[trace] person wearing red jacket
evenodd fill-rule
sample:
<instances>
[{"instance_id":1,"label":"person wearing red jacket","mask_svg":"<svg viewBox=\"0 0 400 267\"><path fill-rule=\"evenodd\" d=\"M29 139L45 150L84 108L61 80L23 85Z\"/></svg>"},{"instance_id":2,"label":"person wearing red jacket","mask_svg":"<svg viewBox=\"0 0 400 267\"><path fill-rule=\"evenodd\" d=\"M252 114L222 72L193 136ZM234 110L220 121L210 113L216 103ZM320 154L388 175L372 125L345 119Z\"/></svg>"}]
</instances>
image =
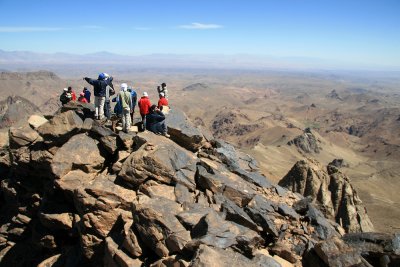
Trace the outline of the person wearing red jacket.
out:
<instances>
[{"instance_id":1,"label":"person wearing red jacket","mask_svg":"<svg viewBox=\"0 0 400 267\"><path fill-rule=\"evenodd\" d=\"M142 97L141 98L138 102L138 104L140 112L142 119L142 128L144 132L146 128L146 116L149 112L151 105L151 103L148 97L148 96L147 92L144 92Z\"/></svg>"},{"instance_id":2,"label":"person wearing red jacket","mask_svg":"<svg viewBox=\"0 0 400 267\"><path fill-rule=\"evenodd\" d=\"M168 100L165 98L164 93L160 93L159 96L160 98L158 102L158 107L161 111L163 106L168 106Z\"/></svg>"},{"instance_id":3,"label":"person wearing red jacket","mask_svg":"<svg viewBox=\"0 0 400 267\"><path fill-rule=\"evenodd\" d=\"M85 95L82 91L80 94L80 97L78 98L78 102L84 103L88 103L87 98L86 100Z\"/></svg>"},{"instance_id":4,"label":"person wearing red jacket","mask_svg":"<svg viewBox=\"0 0 400 267\"><path fill-rule=\"evenodd\" d=\"M76 95L74 91L73 91L71 86L69 87L68 88L68 93L72 94L71 95L71 99L72 101L76 101L77 97L76 99Z\"/></svg>"}]
</instances>

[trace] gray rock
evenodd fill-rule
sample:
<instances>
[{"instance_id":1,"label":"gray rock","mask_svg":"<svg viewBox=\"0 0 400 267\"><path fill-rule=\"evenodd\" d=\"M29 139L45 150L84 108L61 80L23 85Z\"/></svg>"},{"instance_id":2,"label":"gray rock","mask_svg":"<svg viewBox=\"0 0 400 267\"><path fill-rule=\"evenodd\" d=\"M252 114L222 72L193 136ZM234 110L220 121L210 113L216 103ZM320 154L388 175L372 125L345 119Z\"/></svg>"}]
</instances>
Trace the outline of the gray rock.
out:
<instances>
[{"instance_id":1,"label":"gray rock","mask_svg":"<svg viewBox=\"0 0 400 267\"><path fill-rule=\"evenodd\" d=\"M197 159L188 151L178 146L173 142L165 137L156 135L150 132L141 133L141 138L145 138L147 142L146 144L141 146L140 149L131 154L123 163L119 176L133 186L136 187L140 186L143 182L149 178L165 183L171 184L176 183L181 183L190 187L193 188L194 181L183 180L182 174L188 170L194 169ZM190 175L185 178L191 179Z\"/></svg>"},{"instance_id":2,"label":"gray rock","mask_svg":"<svg viewBox=\"0 0 400 267\"><path fill-rule=\"evenodd\" d=\"M283 215L286 216L288 216L293 219L297 220L301 217L299 215L294 209L283 203L279 203L278 208L278 212Z\"/></svg>"},{"instance_id":3,"label":"gray rock","mask_svg":"<svg viewBox=\"0 0 400 267\"><path fill-rule=\"evenodd\" d=\"M335 236L339 236L339 234L336 230L334 226L332 225L333 223L325 218L321 211L320 211L311 204L309 204L309 207L306 215L311 221L311 223L315 228L319 238L325 240L326 240Z\"/></svg>"},{"instance_id":4,"label":"gray rock","mask_svg":"<svg viewBox=\"0 0 400 267\"><path fill-rule=\"evenodd\" d=\"M187 117L183 112L179 110L174 108L175 109L171 109L166 117L166 123L168 127L168 132L171 136L170 138L178 144L183 147L191 151L197 151L201 146L204 140L202 133L191 123Z\"/></svg>"},{"instance_id":5,"label":"gray rock","mask_svg":"<svg viewBox=\"0 0 400 267\"><path fill-rule=\"evenodd\" d=\"M39 134L34 130L28 127L24 127L18 128L10 127L9 132L9 140L10 148L15 149L23 146L27 146L31 144L39 138Z\"/></svg>"},{"instance_id":6,"label":"gray rock","mask_svg":"<svg viewBox=\"0 0 400 267\"><path fill-rule=\"evenodd\" d=\"M51 119L46 123L37 128L38 133L44 138L46 143L57 144L55 145L60 145L64 143L71 137L79 132L82 127L83 123L82 119L72 110L66 112L58 114Z\"/></svg>"},{"instance_id":7,"label":"gray rock","mask_svg":"<svg viewBox=\"0 0 400 267\"><path fill-rule=\"evenodd\" d=\"M257 266L264 267L282 267L279 263L272 258L264 255L258 255L251 259L248 258L239 253L232 251L234 250L226 249L214 248L205 245L201 245L194 256L189 266L194 267L206 267L210 266L227 267Z\"/></svg>"},{"instance_id":8,"label":"gray rock","mask_svg":"<svg viewBox=\"0 0 400 267\"><path fill-rule=\"evenodd\" d=\"M53 173L56 178L60 178L69 172L69 171L79 169L86 172L95 172L100 171L103 166L104 159L101 155L96 143L93 139L89 137L85 134L74 135L66 144L64 144L61 148L57 150L52 162L51 167Z\"/></svg>"},{"instance_id":9,"label":"gray rock","mask_svg":"<svg viewBox=\"0 0 400 267\"><path fill-rule=\"evenodd\" d=\"M319 257L329 266L337 267L344 266L355 266L362 263L361 257L359 253L355 250L347 245L341 240L338 238L334 238L319 243L315 245L315 250Z\"/></svg>"},{"instance_id":10,"label":"gray rock","mask_svg":"<svg viewBox=\"0 0 400 267\"><path fill-rule=\"evenodd\" d=\"M249 216L246 212L234 203L228 199L227 199L221 195L224 199L222 203L222 211L226 213L226 215L225 219L236 223L255 231L259 231L259 229L257 225Z\"/></svg>"},{"instance_id":11,"label":"gray rock","mask_svg":"<svg viewBox=\"0 0 400 267\"><path fill-rule=\"evenodd\" d=\"M348 233L343 236L343 241L348 245L360 251L363 255L368 254L378 256L388 255L389 256L400 256L400 234L393 234L381 233L369 232L367 233Z\"/></svg>"},{"instance_id":12,"label":"gray rock","mask_svg":"<svg viewBox=\"0 0 400 267\"><path fill-rule=\"evenodd\" d=\"M111 154L113 154L116 152L118 148L117 143L117 138L118 137L109 135L110 136L105 136L100 138L100 142L101 144L105 149L105 150Z\"/></svg>"},{"instance_id":13,"label":"gray rock","mask_svg":"<svg viewBox=\"0 0 400 267\"><path fill-rule=\"evenodd\" d=\"M182 211L182 209L178 203L162 198L151 198L143 197L139 199L139 203L133 205L133 210L134 226L139 233L142 241L155 253L160 257L165 257L172 253L181 252L187 242L191 241L190 233L186 230L175 216L175 215Z\"/></svg>"}]
</instances>

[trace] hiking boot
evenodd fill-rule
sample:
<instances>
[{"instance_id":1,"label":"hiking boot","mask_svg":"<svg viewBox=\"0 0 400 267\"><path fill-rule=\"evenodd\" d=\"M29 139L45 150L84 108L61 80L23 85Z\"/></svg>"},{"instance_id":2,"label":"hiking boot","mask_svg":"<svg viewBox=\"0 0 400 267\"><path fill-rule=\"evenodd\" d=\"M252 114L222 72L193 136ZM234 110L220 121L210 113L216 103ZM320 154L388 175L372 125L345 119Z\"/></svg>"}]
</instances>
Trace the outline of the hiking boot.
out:
<instances>
[{"instance_id":1,"label":"hiking boot","mask_svg":"<svg viewBox=\"0 0 400 267\"><path fill-rule=\"evenodd\" d=\"M166 133L163 133L164 136L168 138L171 136L169 134L165 132Z\"/></svg>"}]
</instances>

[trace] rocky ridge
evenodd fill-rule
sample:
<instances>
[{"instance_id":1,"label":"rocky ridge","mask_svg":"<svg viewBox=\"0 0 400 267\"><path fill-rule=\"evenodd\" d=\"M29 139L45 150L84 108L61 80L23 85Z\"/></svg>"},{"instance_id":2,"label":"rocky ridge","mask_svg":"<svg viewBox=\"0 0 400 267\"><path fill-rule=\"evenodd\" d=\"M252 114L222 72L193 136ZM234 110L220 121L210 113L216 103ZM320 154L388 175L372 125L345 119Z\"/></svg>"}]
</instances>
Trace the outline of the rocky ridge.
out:
<instances>
[{"instance_id":1,"label":"rocky ridge","mask_svg":"<svg viewBox=\"0 0 400 267\"><path fill-rule=\"evenodd\" d=\"M31 127L11 128L9 132L9 145L1 148L0 159L1 175L0 265L9 266L237 266L365 266L384 259L389 267L400 263L400 235L358 234L346 234L338 224L326 218L307 198L272 184L257 171L257 163L249 156L236 151L232 146L194 128L181 111L169 119L170 139L151 133L116 133L91 119L91 105L70 105L63 108L48 121L30 121Z\"/></svg>"}]
</instances>

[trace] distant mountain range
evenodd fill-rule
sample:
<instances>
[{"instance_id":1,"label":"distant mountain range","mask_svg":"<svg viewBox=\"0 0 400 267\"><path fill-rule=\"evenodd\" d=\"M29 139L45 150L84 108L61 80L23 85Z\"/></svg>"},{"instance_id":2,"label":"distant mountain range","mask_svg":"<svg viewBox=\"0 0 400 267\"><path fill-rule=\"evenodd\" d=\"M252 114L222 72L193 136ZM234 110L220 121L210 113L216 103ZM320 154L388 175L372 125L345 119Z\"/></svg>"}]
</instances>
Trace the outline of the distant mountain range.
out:
<instances>
[{"instance_id":1,"label":"distant mountain range","mask_svg":"<svg viewBox=\"0 0 400 267\"><path fill-rule=\"evenodd\" d=\"M351 69L372 70L367 66L365 66L315 58L301 57L283 57L252 55L248 54L226 55L209 54L205 55L181 54L154 54L138 56L128 56L116 54L105 51L81 55L65 53L39 53L28 51L8 51L0 50L0 69L15 69L16 66L21 66L28 67L34 65L70 65L81 64L90 65L94 64L121 65L137 67L181 68L234 69L270 69L305 70L328 69L336 70L341 69ZM400 68L374 66L374 68L381 70L400 70Z\"/></svg>"}]
</instances>

